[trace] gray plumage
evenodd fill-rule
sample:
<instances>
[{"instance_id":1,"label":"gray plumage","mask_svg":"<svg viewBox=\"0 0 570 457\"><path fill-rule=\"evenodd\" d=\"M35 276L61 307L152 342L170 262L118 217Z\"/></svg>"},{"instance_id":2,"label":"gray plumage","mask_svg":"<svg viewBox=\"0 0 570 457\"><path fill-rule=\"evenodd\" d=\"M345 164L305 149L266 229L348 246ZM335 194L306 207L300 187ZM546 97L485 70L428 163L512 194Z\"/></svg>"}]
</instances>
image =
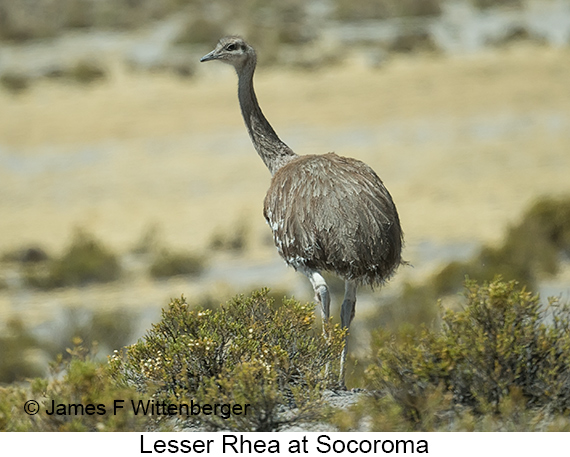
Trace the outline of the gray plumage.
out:
<instances>
[{"instance_id":1,"label":"gray plumage","mask_svg":"<svg viewBox=\"0 0 570 457\"><path fill-rule=\"evenodd\" d=\"M333 153L299 156L281 141L261 111L253 87L253 76L256 64L255 50L239 37L226 37L221 39L215 49L200 61L219 60L234 66L238 76L238 96L243 117L253 145L273 176L264 204L264 215L272 230L275 244L286 263L307 276L313 286L316 301L321 305L324 323L330 318L330 299L328 287L320 272L332 271L345 280L345 295L341 310L341 325L348 328L354 316L356 300L356 288L358 284L381 285L391 276L402 262L401 253L403 238L397 210L389 193L376 173L367 165L356 159L341 157ZM340 381L343 385L347 348L345 343L340 366Z\"/></svg>"}]
</instances>

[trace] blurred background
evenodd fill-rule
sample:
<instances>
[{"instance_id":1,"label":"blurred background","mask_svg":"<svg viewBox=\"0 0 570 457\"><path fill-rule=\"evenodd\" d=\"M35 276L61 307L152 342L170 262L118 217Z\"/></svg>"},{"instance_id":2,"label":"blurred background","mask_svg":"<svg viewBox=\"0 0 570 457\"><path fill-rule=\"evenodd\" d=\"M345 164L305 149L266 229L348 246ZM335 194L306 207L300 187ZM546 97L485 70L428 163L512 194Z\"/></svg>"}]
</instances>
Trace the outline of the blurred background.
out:
<instances>
[{"instance_id":1,"label":"blurred background","mask_svg":"<svg viewBox=\"0 0 570 457\"><path fill-rule=\"evenodd\" d=\"M570 297L570 220L567 196L570 189L570 0L142 0L0 0L0 382L11 382L44 373L47 362L79 336L86 344L98 343L101 357L141 337L171 298L184 295L189 302L212 307L234 295L266 285L277 298L290 294L302 301L313 300L307 278L286 267L278 255L262 215L262 202L271 177L251 145L239 111L234 70L221 64L198 62L224 34L240 34L256 47L260 61L255 82L261 107L281 138L299 154L334 152L363 160L377 171L397 203L406 240L404 256L409 262L383 290L361 290L351 344L357 354L366 352L369 329L398 318L416 323L433 321L437 298L456 295L464 274L486 278L498 272L524 282L543 295ZM337 317L342 287L331 278L334 291L333 314ZM539 229L525 232L540 213ZM547 252L553 259L534 260Z\"/></svg>"}]
</instances>

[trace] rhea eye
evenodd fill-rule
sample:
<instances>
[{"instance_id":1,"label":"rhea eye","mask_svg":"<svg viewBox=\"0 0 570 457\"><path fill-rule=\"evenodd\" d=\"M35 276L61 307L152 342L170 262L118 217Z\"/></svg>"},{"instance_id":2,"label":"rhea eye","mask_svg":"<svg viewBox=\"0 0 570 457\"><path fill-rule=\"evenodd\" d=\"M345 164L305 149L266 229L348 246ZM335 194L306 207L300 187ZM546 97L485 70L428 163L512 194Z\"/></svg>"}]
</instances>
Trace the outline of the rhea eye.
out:
<instances>
[{"instance_id":1,"label":"rhea eye","mask_svg":"<svg viewBox=\"0 0 570 457\"><path fill-rule=\"evenodd\" d=\"M236 49L236 45L234 44L229 44L228 46L227 44L226 50L229 51L235 51Z\"/></svg>"}]
</instances>

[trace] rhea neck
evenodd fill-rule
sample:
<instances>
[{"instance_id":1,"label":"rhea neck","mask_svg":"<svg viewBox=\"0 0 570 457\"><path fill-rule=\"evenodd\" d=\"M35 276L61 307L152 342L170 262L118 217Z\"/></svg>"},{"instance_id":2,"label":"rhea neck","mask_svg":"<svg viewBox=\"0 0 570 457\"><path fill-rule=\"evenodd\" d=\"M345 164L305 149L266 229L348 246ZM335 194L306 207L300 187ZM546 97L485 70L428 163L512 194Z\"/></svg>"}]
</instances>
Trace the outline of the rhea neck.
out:
<instances>
[{"instance_id":1,"label":"rhea neck","mask_svg":"<svg viewBox=\"0 0 570 457\"><path fill-rule=\"evenodd\" d=\"M252 52L242 66L236 69L238 76L238 97L243 118L253 145L272 175L273 175L283 166L297 156L285 143L281 141L276 133L264 115L258 103L253 85L253 76L256 65L256 56Z\"/></svg>"}]
</instances>

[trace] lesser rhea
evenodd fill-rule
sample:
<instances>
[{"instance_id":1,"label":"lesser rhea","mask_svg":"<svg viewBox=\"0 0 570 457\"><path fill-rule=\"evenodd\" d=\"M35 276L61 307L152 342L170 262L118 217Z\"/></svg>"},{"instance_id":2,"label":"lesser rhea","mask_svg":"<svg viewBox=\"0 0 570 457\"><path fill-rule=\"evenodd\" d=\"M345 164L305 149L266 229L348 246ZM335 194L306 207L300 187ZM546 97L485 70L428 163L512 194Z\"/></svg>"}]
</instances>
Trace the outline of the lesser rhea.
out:
<instances>
[{"instance_id":1,"label":"lesser rhea","mask_svg":"<svg viewBox=\"0 0 570 457\"><path fill-rule=\"evenodd\" d=\"M361 284L381 285L392 275L400 264L403 236L397 211L390 194L377 174L363 162L333 154L298 156L279 138L261 111L253 87L253 76L257 60L255 50L240 37L230 36L221 39L214 50L202 58L201 62L216 60L232 65L238 74L238 96L242 114L253 145L273 176L264 204L264 215L272 231L275 244L285 262L308 277L314 290L316 302L321 306L323 323L329 322L330 301L329 288L320 272L329 270L345 280L345 294L341 309L341 325L348 330L355 313L357 286ZM344 385L347 346L345 341L340 363L339 382Z\"/></svg>"}]
</instances>

